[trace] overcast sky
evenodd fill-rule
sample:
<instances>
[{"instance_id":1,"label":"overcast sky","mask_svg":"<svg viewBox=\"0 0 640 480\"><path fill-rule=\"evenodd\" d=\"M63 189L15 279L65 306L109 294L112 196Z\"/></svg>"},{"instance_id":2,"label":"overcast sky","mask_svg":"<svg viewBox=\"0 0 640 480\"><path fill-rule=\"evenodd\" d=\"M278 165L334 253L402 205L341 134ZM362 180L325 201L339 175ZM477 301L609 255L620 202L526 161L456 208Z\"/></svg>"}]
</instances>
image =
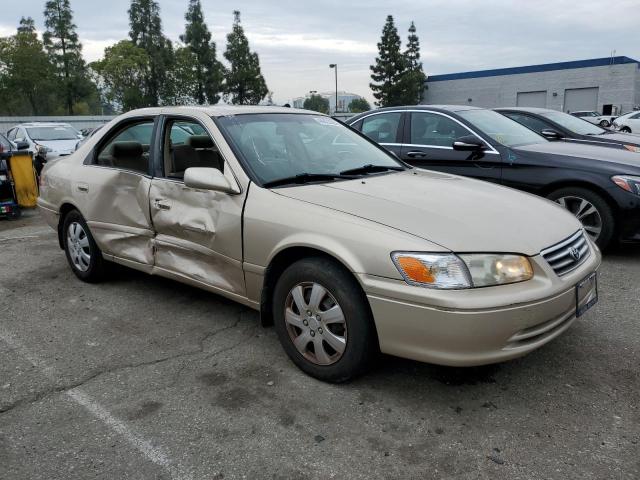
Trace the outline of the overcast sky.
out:
<instances>
[{"instance_id":1,"label":"overcast sky","mask_svg":"<svg viewBox=\"0 0 640 480\"><path fill-rule=\"evenodd\" d=\"M435 74L601 57L608 57L614 49L618 54L640 59L640 0L398 0L330 0L318 1L248 0L242 1L202 0L205 18L217 44L220 59L232 21L232 10L239 9L252 49L259 53L264 76L276 102L286 102L311 90L330 91L334 89L333 71L328 68L329 63L338 63L339 89L360 94L371 100L369 65L374 61L386 14L393 14L404 42L410 22L415 21L420 39L425 73ZM127 37L129 0L71 0L85 56L90 61L100 58L105 47ZM43 29L43 0L6 0L0 10L0 36L12 34L21 16L33 16L39 30ZM159 0L165 34L175 41L183 31L187 0Z\"/></svg>"}]
</instances>

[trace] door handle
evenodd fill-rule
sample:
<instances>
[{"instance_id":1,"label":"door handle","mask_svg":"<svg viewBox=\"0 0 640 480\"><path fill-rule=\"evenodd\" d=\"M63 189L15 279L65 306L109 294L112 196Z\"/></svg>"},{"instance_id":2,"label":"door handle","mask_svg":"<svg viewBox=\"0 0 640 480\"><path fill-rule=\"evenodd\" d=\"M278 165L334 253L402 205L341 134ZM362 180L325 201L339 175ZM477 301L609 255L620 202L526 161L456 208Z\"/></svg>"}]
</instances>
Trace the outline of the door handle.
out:
<instances>
[{"instance_id":1,"label":"door handle","mask_svg":"<svg viewBox=\"0 0 640 480\"><path fill-rule=\"evenodd\" d=\"M154 203L155 207L160 210L170 210L171 208L171 206L163 200L158 199L154 201Z\"/></svg>"},{"instance_id":2,"label":"door handle","mask_svg":"<svg viewBox=\"0 0 640 480\"><path fill-rule=\"evenodd\" d=\"M411 151L406 153L406 155L410 158L423 158L427 156L427 155L425 152L421 151Z\"/></svg>"},{"instance_id":3,"label":"door handle","mask_svg":"<svg viewBox=\"0 0 640 480\"><path fill-rule=\"evenodd\" d=\"M82 192L86 192L85 193L89 191L89 188L87 184L81 183L82 184L78 184L77 187L78 191Z\"/></svg>"}]
</instances>

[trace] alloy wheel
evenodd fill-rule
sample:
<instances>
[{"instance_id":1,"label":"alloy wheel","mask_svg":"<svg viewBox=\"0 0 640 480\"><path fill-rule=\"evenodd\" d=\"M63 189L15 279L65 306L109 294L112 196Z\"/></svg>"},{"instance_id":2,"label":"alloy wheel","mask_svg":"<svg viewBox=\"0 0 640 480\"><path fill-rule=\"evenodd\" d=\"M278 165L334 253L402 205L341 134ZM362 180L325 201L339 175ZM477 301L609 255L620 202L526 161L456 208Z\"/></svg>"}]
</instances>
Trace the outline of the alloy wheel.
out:
<instances>
[{"instance_id":1,"label":"alloy wheel","mask_svg":"<svg viewBox=\"0 0 640 480\"><path fill-rule=\"evenodd\" d=\"M603 221L600 213L596 207L590 202L583 198L575 196L563 196L555 200L558 203L575 216L582 224L585 230L592 240L595 242L601 234L603 226Z\"/></svg>"},{"instance_id":2,"label":"alloy wheel","mask_svg":"<svg viewBox=\"0 0 640 480\"><path fill-rule=\"evenodd\" d=\"M77 222L74 222L69 225L67 233L67 246L71 260L75 268L82 272L86 272L89 269L91 257L91 249L88 236L81 224Z\"/></svg>"},{"instance_id":3,"label":"alloy wheel","mask_svg":"<svg viewBox=\"0 0 640 480\"><path fill-rule=\"evenodd\" d=\"M342 356L345 350L347 341L347 326L344 314L340 306L328 290L320 284L311 282L306 282L295 285L290 291L285 302L285 322L287 331L292 342L299 353L307 360L318 365L330 365L336 363Z\"/></svg>"}]
</instances>

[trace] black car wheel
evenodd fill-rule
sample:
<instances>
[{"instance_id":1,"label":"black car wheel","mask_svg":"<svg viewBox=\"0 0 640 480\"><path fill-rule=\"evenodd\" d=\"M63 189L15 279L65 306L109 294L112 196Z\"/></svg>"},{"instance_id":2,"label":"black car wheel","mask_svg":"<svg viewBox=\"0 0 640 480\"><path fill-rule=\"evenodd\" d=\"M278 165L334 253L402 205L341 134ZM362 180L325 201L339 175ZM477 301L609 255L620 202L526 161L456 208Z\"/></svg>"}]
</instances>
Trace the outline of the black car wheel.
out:
<instances>
[{"instance_id":1,"label":"black car wheel","mask_svg":"<svg viewBox=\"0 0 640 480\"><path fill-rule=\"evenodd\" d=\"M621 132L628 133L632 133L632 130L628 127L626 126L621 128Z\"/></svg>"},{"instance_id":2,"label":"black car wheel","mask_svg":"<svg viewBox=\"0 0 640 480\"><path fill-rule=\"evenodd\" d=\"M610 122L606 120L603 120L599 122L599 125L604 128L605 128L610 126Z\"/></svg>"},{"instance_id":3,"label":"black car wheel","mask_svg":"<svg viewBox=\"0 0 640 480\"><path fill-rule=\"evenodd\" d=\"M570 187L557 190L546 197L558 203L575 216L582 224L585 230L592 240L602 249L606 248L612 240L615 230L615 220L613 212L608 203L598 194L586 188L574 187Z\"/></svg>"},{"instance_id":4,"label":"black car wheel","mask_svg":"<svg viewBox=\"0 0 640 480\"><path fill-rule=\"evenodd\" d=\"M353 276L340 265L329 259L317 257L300 260L286 269L278 280L274 293L274 312L275 328L283 348L294 363L306 373L321 380L332 382L344 382L364 373L370 366L378 350L378 344L370 308L363 292Z\"/></svg>"},{"instance_id":5,"label":"black car wheel","mask_svg":"<svg viewBox=\"0 0 640 480\"><path fill-rule=\"evenodd\" d=\"M92 283L100 281L104 277L105 267L105 263L102 254L93 237L82 215L77 210L73 210L65 216L62 233L64 248L68 262L74 274L80 279L86 282Z\"/></svg>"}]
</instances>

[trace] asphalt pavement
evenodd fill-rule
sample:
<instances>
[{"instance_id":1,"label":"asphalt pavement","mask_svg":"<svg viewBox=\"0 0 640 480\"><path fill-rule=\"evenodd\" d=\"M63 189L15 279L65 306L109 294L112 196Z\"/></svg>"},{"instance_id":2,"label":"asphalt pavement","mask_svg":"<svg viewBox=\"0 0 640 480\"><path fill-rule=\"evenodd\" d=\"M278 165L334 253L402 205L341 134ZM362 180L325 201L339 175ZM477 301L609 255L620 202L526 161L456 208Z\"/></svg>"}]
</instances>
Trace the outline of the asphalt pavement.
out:
<instances>
[{"instance_id":1,"label":"asphalt pavement","mask_svg":"<svg viewBox=\"0 0 640 480\"><path fill-rule=\"evenodd\" d=\"M0 479L441 479L639 479L640 468L640 247L620 248L605 256L599 279L601 301L557 340L524 358L498 365L466 369L440 367L385 356L369 375L345 385L328 385L304 375L285 357L272 328L261 328L257 313L218 296L185 285L122 268L107 282L95 285L81 283L71 272L54 234L37 215L29 214L19 222L0 221Z\"/></svg>"}]
</instances>

